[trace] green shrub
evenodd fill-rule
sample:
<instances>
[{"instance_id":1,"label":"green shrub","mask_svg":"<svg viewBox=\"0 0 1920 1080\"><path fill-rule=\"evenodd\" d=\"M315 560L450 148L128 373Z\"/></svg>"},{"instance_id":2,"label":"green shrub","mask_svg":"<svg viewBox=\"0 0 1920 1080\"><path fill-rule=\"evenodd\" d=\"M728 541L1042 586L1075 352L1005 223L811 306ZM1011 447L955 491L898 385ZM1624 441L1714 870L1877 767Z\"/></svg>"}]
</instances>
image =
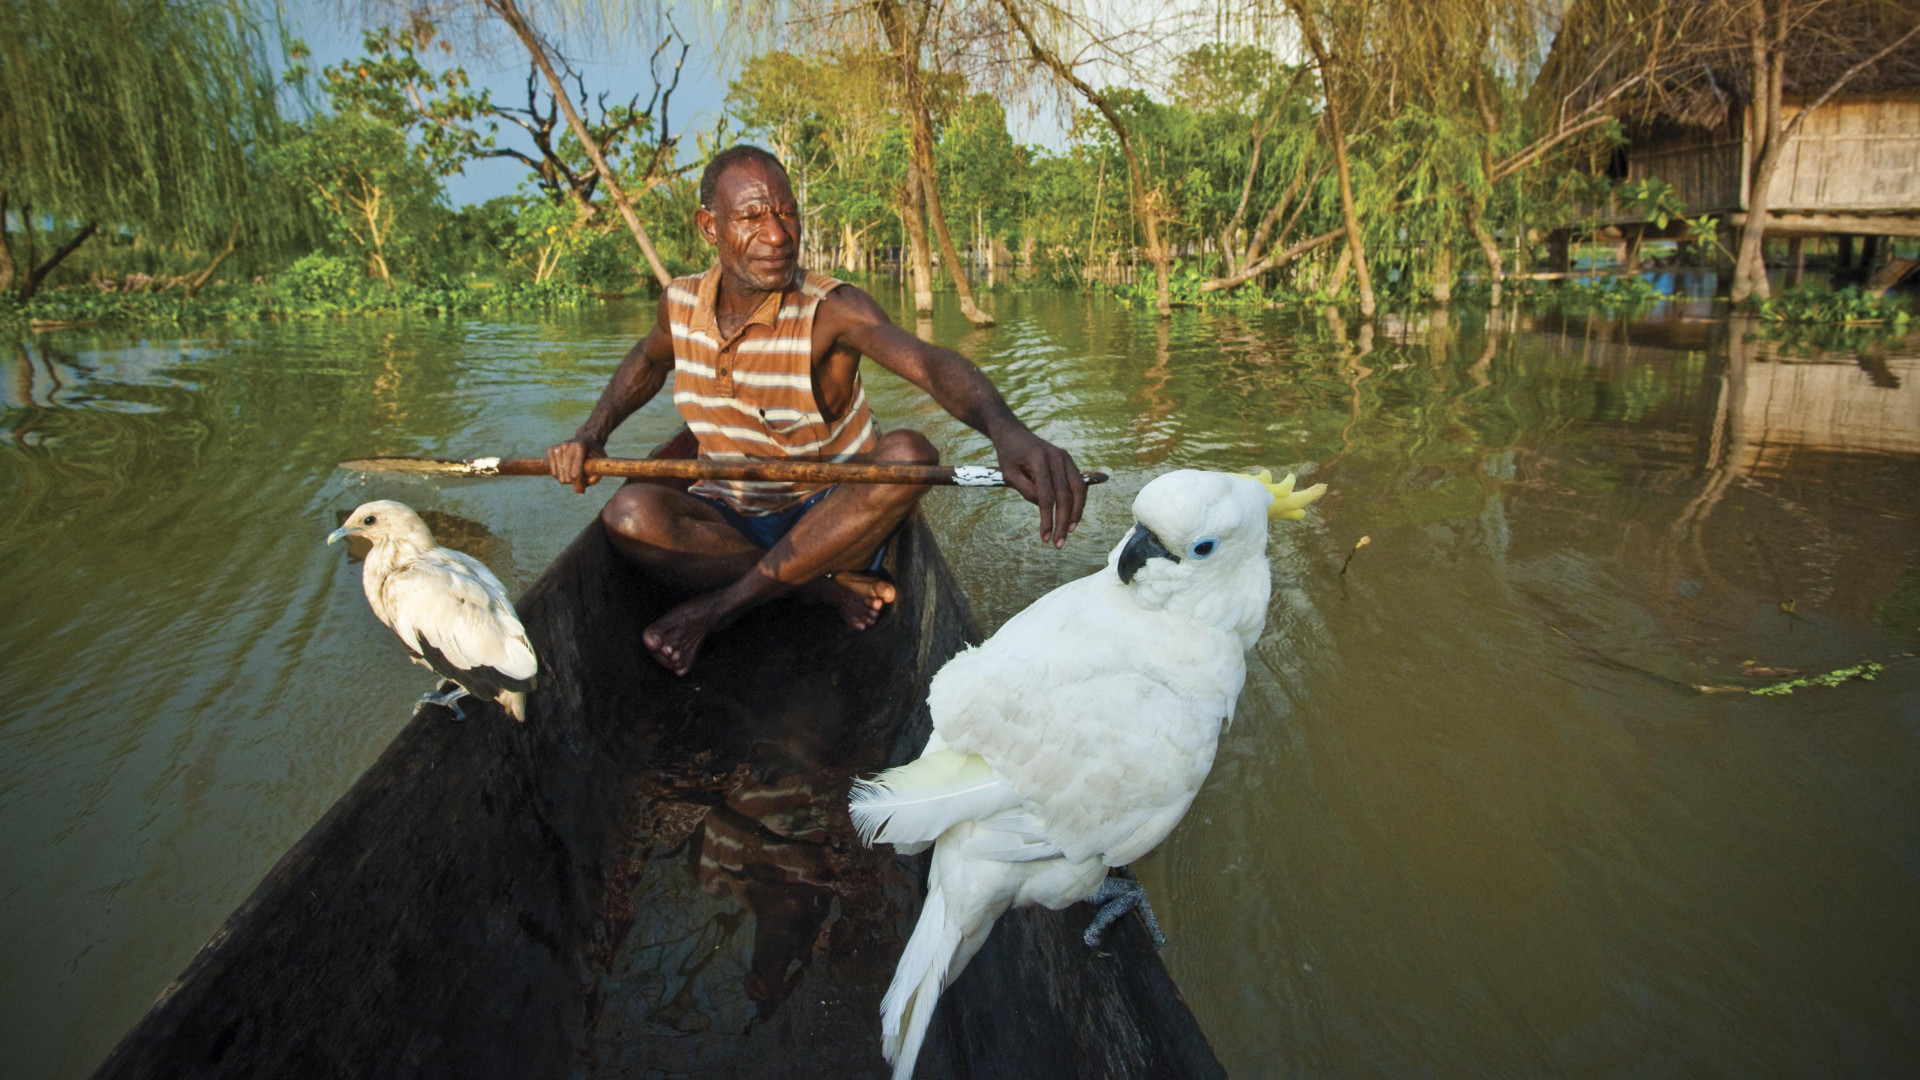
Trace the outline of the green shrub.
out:
<instances>
[{"instance_id":1,"label":"green shrub","mask_svg":"<svg viewBox=\"0 0 1920 1080\"><path fill-rule=\"evenodd\" d=\"M274 278L275 291L297 306L308 307L332 306L351 307L368 290L370 283L363 269L342 257L315 252L304 256Z\"/></svg>"}]
</instances>

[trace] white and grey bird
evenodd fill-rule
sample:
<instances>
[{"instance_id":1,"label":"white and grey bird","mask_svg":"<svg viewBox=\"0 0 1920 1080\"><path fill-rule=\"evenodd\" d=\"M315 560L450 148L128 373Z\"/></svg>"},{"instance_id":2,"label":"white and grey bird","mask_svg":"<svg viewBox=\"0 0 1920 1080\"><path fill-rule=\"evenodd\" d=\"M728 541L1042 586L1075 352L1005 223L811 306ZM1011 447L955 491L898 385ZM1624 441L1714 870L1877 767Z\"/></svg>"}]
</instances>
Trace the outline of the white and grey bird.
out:
<instances>
[{"instance_id":1,"label":"white and grey bird","mask_svg":"<svg viewBox=\"0 0 1920 1080\"><path fill-rule=\"evenodd\" d=\"M1103 905L1086 934L1090 946L1115 919L1145 899L1136 879L1108 875L1155 848L1181 819L1207 775L1245 679L1245 654L1263 631L1270 591L1265 528L1270 517L1299 518L1326 485L1294 492L1294 479L1183 470L1157 477L1141 490L1132 506L1136 522L1109 555L1105 569L1054 589L1008 621L988 641L953 658L933 679L928 697L934 731L919 759L856 785L851 801L852 819L866 841L891 843L907 854L934 847L925 903L882 1004L883 1050L897 1080L910 1078L938 998L985 942L995 921L1013 905L1059 909L1086 899Z\"/></svg>"},{"instance_id":2,"label":"white and grey bird","mask_svg":"<svg viewBox=\"0 0 1920 1080\"><path fill-rule=\"evenodd\" d=\"M455 684L452 689L424 695L416 708L431 704L447 706L464 719L458 700L469 695L495 700L518 721L525 720L526 694L533 688L538 668L535 653L502 583L484 564L466 554L437 546L428 527L412 509L395 501L381 500L362 504L326 539L329 544L352 535L366 538L372 545L362 568L362 586L375 616L396 633L412 660Z\"/></svg>"}]
</instances>

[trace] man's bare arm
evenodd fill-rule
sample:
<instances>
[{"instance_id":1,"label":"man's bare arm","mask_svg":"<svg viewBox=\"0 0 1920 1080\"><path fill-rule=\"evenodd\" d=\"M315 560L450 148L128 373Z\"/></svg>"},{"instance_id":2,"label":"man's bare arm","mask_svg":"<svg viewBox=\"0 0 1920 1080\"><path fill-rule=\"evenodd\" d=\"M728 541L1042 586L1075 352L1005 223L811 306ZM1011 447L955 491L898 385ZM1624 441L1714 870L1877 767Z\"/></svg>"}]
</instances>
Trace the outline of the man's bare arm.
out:
<instances>
[{"instance_id":1,"label":"man's bare arm","mask_svg":"<svg viewBox=\"0 0 1920 1080\"><path fill-rule=\"evenodd\" d=\"M1070 454L1038 437L1014 415L990 380L964 355L924 341L896 326L872 298L857 288L842 285L823 300L816 318L826 321L835 338L924 390L953 416L986 435L995 447L1001 469L1011 486L1040 508L1042 540L1061 546L1080 521L1085 502L1085 484Z\"/></svg>"},{"instance_id":2,"label":"man's bare arm","mask_svg":"<svg viewBox=\"0 0 1920 1080\"><path fill-rule=\"evenodd\" d=\"M673 368L674 359L664 292L657 306L655 326L625 356L589 416L571 439L548 449L547 456L550 472L558 482L572 486L579 493L598 481L598 477L587 477L583 465L588 458L604 456L605 442L619 425L659 392Z\"/></svg>"}]
</instances>

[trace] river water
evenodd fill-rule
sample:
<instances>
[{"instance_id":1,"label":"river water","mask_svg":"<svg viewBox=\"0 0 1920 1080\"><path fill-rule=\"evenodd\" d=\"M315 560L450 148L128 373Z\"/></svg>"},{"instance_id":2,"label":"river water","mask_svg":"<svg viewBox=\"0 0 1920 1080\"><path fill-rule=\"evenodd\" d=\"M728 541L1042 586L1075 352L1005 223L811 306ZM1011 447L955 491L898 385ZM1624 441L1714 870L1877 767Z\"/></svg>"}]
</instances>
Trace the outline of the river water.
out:
<instances>
[{"instance_id":1,"label":"river water","mask_svg":"<svg viewBox=\"0 0 1920 1080\"><path fill-rule=\"evenodd\" d=\"M1900 1075L1920 1059L1920 662L1920 374L1920 336L1780 342L1695 305L1661 307L1635 321L1512 312L1394 315L1365 331L1317 316L1178 312L1167 324L1099 297L1008 291L992 298L1002 325L976 332L945 308L923 332L976 358L1035 429L1113 476L1064 553L1038 543L1032 509L1008 493L938 492L925 505L950 560L989 630L1052 585L1099 568L1143 482L1171 467L1292 469L1333 489L1302 521L1273 527L1274 605L1212 777L1179 830L1138 868L1171 941L1163 957L1233 1075ZM522 589L591 517L610 485L583 499L538 480L428 484L337 473L334 461L359 455L536 452L578 423L650 310L618 304L578 314L471 321L405 319L246 325L190 336L66 330L0 346L0 1037L11 1076L85 1076L274 862L374 760L429 682L371 617L345 553L320 543L344 510L369 497L401 498ZM867 375L883 423L922 427L953 461L990 461L985 442L889 375ZM1880 677L1766 697L1742 691L1873 660ZM640 452L677 426L664 400L628 421L613 451Z\"/></svg>"}]
</instances>

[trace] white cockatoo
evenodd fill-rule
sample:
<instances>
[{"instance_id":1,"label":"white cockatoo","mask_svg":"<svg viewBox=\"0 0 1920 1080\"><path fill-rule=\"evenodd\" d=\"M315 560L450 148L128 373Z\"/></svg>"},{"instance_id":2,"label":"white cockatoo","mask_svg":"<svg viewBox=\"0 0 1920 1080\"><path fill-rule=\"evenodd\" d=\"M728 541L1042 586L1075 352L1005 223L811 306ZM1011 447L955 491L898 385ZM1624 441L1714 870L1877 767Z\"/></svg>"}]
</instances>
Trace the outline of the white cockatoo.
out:
<instances>
[{"instance_id":1,"label":"white cockatoo","mask_svg":"<svg viewBox=\"0 0 1920 1080\"><path fill-rule=\"evenodd\" d=\"M379 500L360 505L326 542L359 535L372 543L361 572L364 591L376 617L396 633L412 660L455 684L451 690L423 695L419 705L442 704L464 717L456 702L469 694L495 700L517 720L524 721L526 694L533 686L538 666L534 651L501 582L484 564L466 554L437 546L428 527L412 509L395 501Z\"/></svg>"},{"instance_id":2,"label":"white cockatoo","mask_svg":"<svg viewBox=\"0 0 1920 1080\"><path fill-rule=\"evenodd\" d=\"M1144 898L1137 880L1107 875L1145 854L1165 838L1184 814L1207 775L1245 679L1245 653L1262 634L1270 596L1265 523L1274 516L1298 519L1326 485L1294 492L1294 479L1181 470L1158 477L1142 488L1133 505L1136 523L1109 554L1106 569L1056 588L1008 621L988 641L953 658L932 680L929 696L933 732L920 758L855 785L852 818L866 841L892 843L905 854L934 847L925 903L882 1005L883 1049L897 1080L909 1079L940 992L956 978L1009 907L1039 904L1056 910L1087 899L1104 905L1086 934L1091 946L1109 924Z\"/></svg>"}]
</instances>

